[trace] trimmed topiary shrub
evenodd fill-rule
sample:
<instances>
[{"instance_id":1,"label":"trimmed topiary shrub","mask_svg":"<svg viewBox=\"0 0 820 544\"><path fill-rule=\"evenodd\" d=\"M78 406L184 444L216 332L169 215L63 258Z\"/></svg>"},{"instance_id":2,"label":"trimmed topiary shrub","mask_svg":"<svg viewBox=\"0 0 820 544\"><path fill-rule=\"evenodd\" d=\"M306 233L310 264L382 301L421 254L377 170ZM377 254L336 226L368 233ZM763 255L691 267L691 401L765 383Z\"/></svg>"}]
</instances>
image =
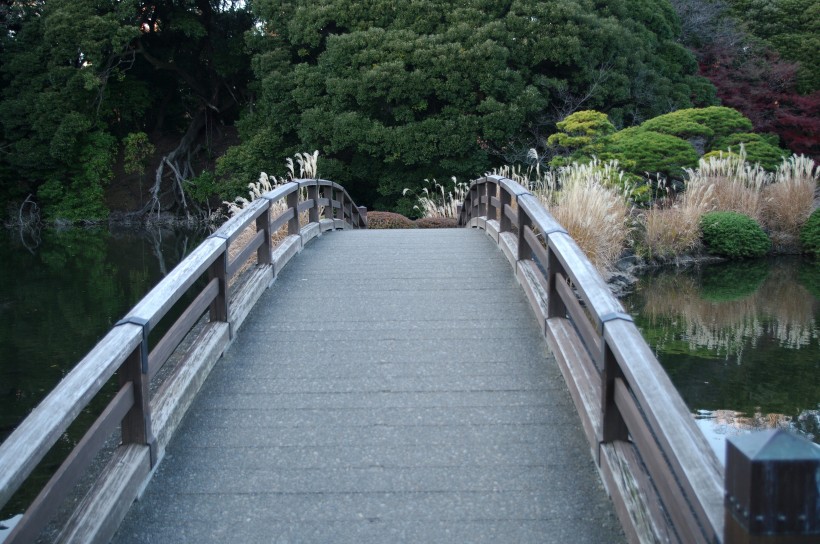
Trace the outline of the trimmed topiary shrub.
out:
<instances>
[{"instance_id":1,"label":"trimmed topiary shrub","mask_svg":"<svg viewBox=\"0 0 820 544\"><path fill-rule=\"evenodd\" d=\"M603 142L601 158L606 159L613 158L618 159L625 169L631 173L638 175L658 173L667 178L683 179L683 168L694 168L698 162L698 154L690 143L678 137L651 131L646 131L636 127L631 127L620 131L606 138Z\"/></svg>"},{"instance_id":2,"label":"trimmed topiary shrub","mask_svg":"<svg viewBox=\"0 0 820 544\"><path fill-rule=\"evenodd\" d=\"M739 258L756 257L764 255L771 248L771 241L758 223L748 216L735 212L725 212L719 211L705 214L701 219L700 224L703 241L709 252L735 259Z\"/></svg>"},{"instance_id":3,"label":"trimmed topiary shrub","mask_svg":"<svg viewBox=\"0 0 820 544\"><path fill-rule=\"evenodd\" d=\"M820 208L813 211L801 230L800 235L800 241L803 247L803 252L813 254L820 259Z\"/></svg>"},{"instance_id":4,"label":"trimmed topiary shrub","mask_svg":"<svg viewBox=\"0 0 820 544\"><path fill-rule=\"evenodd\" d=\"M737 133L717 139L713 145L713 151L721 150L726 151L730 150L734 153L739 152L741 144L744 146L747 162L760 164L765 170L774 171L780 165L785 157L789 156L789 152L781 148L776 145L772 145L768 139L763 135L752 133Z\"/></svg>"},{"instance_id":5,"label":"trimmed topiary shrub","mask_svg":"<svg viewBox=\"0 0 820 544\"><path fill-rule=\"evenodd\" d=\"M414 221L417 228L427 229L436 228L456 228L458 225L458 221L456 218L448 217L424 217Z\"/></svg>"},{"instance_id":6,"label":"trimmed topiary shrub","mask_svg":"<svg viewBox=\"0 0 820 544\"><path fill-rule=\"evenodd\" d=\"M367 213L368 229L409 229L416 228L416 224L411 220L403 215L391 212L377 211L372 211Z\"/></svg>"}]
</instances>

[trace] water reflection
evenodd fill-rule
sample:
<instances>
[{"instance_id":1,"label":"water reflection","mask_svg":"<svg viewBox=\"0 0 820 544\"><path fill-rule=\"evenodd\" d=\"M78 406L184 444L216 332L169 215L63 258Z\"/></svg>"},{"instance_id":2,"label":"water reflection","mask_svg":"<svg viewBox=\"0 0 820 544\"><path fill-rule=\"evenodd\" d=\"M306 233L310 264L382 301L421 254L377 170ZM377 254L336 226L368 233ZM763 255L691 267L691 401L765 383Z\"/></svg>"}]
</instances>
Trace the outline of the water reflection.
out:
<instances>
[{"instance_id":1,"label":"water reflection","mask_svg":"<svg viewBox=\"0 0 820 544\"><path fill-rule=\"evenodd\" d=\"M165 275L207 235L206 231L164 228L147 230L70 229L61 231L43 230L36 246L15 231L0 231L0 375L0 441L4 440L19 423L104 334ZM93 404L78 417L77 431L63 436L44 464L53 466L59 463L95 416ZM34 480L48 479L50 467L33 475ZM31 499L11 500L4 512ZM31 488L40 488L36 482Z\"/></svg>"},{"instance_id":2,"label":"water reflection","mask_svg":"<svg viewBox=\"0 0 820 544\"><path fill-rule=\"evenodd\" d=\"M815 261L795 258L716 265L688 271L665 271L642 278L635 293L624 301L639 327L722 459L724 436L763 428L790 427L820 443L820 329L820 265Z\"/></svg>"}]
</instances>

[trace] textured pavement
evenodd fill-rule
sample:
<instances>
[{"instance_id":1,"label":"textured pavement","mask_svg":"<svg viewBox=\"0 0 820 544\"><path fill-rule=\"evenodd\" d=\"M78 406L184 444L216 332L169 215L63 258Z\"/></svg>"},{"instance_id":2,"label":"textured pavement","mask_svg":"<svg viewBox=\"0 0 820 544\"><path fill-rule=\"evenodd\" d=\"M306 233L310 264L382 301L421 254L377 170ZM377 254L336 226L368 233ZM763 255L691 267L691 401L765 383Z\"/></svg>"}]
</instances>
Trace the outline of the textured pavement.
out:
<instances>
[{"instance_id":1,"label":"textured pavement","mask_svg":"<svg viewBox=\"0 0 820 544\"><path fill-rule=\"evenodd\" d=\"M623 541L623 535L590 456L572 401L523 293L502 253L480 230L347 231L326 233L295 257L256 305L227 354L218 362L171 443L143 498L132 506L113 542L127 543L233 542L238 543L547 542L580 544Z\"/></svg>"}]
</instances>

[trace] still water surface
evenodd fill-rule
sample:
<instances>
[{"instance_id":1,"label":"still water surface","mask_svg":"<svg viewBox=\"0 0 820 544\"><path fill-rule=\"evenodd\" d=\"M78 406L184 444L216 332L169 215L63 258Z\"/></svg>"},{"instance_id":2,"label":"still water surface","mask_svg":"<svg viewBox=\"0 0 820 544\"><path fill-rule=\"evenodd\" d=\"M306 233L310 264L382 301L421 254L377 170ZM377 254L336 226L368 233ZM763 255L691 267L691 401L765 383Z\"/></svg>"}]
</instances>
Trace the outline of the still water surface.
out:
<instances>
[{"instance_id":1,"label":"still water surface","mask_svg":"<svg viewBox=\"0 0 820 544\"><path fill-rule=\"evenodd\" d=\"M623 302L688 406L719 458L725 459L725 437L773 427L790 428L820 444L820 263L808 259L780 258L708 266L687 270L666 270L642 276L635 292Z\"/></svg>"},{"instance_id":2,"label":"still water surface","mask_svg":"<svg viewBox=\"0 0 820 544\"><path fill-rule=\"evenodd\" d=\"M0 441L4 440L18 424L124 314L207 235L206 231L171 229L145 230L72 229L63 231L43 230L34 241L30 236L22 239L16 231L0 230ZM106 400L102 398L81 414L76 425L64 435L26 486L0 513L0 520L19 511L32 499L31 492L38 489L74 445Z\"/></svg>"}]
</instances>

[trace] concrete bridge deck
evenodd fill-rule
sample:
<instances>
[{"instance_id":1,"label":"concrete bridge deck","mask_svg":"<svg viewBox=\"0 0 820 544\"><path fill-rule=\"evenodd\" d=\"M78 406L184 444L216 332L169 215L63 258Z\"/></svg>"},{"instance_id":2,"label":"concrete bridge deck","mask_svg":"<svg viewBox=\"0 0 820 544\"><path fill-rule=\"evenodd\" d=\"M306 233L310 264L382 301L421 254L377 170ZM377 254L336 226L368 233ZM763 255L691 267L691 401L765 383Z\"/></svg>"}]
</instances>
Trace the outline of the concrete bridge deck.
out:
<instances>
[{"instance_id":1,"label":"concrete bridge deck","mask_svg":"<svg viewBox=\"0 0 820 544\"><path fill-rule=\"evenodd\" d=\"M333 231L312 242L293 260L256 305L231 348L217 364L185 418L141 500L133 505L113 542L335 542L547 542L598 543L623 541L621 528L601 484L569 393L522 291L498 247L479 230Z\"/></svg>"}]
</instances>

